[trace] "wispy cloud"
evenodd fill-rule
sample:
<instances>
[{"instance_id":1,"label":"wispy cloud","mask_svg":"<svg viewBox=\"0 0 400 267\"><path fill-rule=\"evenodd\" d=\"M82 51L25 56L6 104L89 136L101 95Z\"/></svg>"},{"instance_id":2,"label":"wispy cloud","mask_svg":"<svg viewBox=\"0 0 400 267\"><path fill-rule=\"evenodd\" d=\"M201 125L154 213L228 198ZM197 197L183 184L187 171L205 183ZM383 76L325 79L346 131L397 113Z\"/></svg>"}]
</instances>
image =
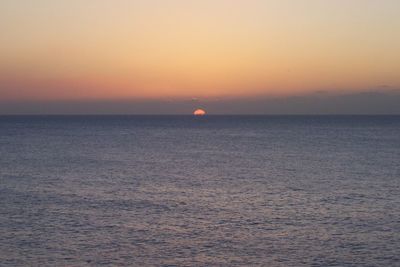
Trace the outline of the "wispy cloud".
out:
<instances>
[{"instance_id":1,"label":"wispy cloud","mask_svg":"<svg viewBox=\"0 0 400 267\"><path fill-rule=\"evenodd\" d=\"M400 114L400 90L392 88L377 88L377 89L364 92L342 93L335 93L320 91L304 95L277 98L265 97L239 98L228 98L202 99L190 98L186 99L148 100L83 101L50 101L46 102L40 101L10 102L0 102L0 114L189 114L200 105L207 110L209 114Z\"/></svg>"}]
</instances>

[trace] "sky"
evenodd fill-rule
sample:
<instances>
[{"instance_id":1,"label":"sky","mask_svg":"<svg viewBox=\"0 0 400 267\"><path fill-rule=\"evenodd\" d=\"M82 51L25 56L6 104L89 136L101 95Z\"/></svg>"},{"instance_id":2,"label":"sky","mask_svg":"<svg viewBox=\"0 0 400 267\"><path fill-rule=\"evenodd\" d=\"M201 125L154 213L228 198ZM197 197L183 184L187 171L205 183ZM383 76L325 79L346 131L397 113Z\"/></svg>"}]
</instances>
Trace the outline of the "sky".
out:
<instances>
[{"instance_id":1,"label":"sky","mask_svg":"<svg viewBox=\"0 0 400 267\"><path fill-rule=\"evenodd\" d=\"M82 113L185 114L198 107L206 108L216 114L278 113L309 113L400 114L400 22L400 0L275 0L121 0L117 1L95 0L1 0L0 8L0 114Z\"/></svg>"}]
</instances>

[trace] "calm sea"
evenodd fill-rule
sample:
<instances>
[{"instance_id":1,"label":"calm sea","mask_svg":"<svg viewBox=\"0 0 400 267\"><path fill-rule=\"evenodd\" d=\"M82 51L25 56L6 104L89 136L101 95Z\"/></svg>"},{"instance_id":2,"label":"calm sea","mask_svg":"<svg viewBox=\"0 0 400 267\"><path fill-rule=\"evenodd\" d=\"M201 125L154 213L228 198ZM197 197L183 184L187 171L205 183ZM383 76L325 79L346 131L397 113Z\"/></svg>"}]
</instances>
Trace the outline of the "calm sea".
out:
<instances>
[{"instance_id":1,"label":"calm sea","mask_svg":"<svg viewBox=\"0 0 400 267\"><path fill-rule=\"evenodd\" d=\"M400 266L400 116L394 116L116 116L1 116L0 121L0 266L302 266Z\"/></svg>"}]
</instances>

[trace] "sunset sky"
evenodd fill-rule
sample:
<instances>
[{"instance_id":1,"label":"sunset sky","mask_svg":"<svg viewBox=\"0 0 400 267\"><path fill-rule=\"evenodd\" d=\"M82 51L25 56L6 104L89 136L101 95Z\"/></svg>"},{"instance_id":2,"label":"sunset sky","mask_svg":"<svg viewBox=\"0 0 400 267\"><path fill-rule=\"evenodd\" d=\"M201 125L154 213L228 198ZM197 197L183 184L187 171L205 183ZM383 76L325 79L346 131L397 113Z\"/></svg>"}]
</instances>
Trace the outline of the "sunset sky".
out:
<instances>
[{"instance_id":1,"label":"sunset sky","mask_svg":"<svg viewBox=\"0 0 400 267\"><path fill-rule=\"evenodd\" d=\"M117 1L93 0L36 0L2 0L0 6L0 102L3 106L0 113L19 113L23 102L30 106L34 103L53 105L58 102L67 103L97 103L126 101L143 105L148 102L177 101L177 105L183 101L208 102L246 100L241 107L251 99L263 98L268 100L295 97L308 97L317 93L336 97L373 92L396 94L400 86L400 0L341 0L333 1L311 0L204 0L200 1L176 0L121 0Z\"/></svg>"}]
</instances>

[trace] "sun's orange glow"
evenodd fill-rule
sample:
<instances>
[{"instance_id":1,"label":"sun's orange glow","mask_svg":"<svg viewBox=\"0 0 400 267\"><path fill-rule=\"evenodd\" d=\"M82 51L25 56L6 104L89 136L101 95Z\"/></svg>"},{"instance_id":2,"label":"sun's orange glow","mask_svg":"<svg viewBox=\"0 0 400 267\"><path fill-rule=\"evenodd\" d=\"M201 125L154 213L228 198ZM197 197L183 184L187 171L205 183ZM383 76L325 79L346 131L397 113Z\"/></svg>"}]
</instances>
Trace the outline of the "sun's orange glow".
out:
<instances>
[{"instance_id":1,"label":"sun's orange glow","mask_svg":"<svg viewBox=\"0 0 400 267\"><path fill-rule=\"evenodd\" d=\"M396 34L400 26L398 15L400 1L370 1L366 4L356 1L297 1L285 0L267 1L261 0L241 1L215 0L191 1L174 0L166 1L42 1L34 5L23 5L18 1L6 0L0 2L0 59L0 100L27 100L140 99L246 97L262 95L273 97L297 95L322 90L331 91L366 90L381 85L388 85L394 88L400 87L400 52L400 35Z\"/></svg>"},{"instance_id":2,"label":"sun's orange glow","mask_svg":"<svg viewBox=\"0 0 400 267\"><path fill-rule=\"evenodd\" d=\"M206 114L205 110L201 109L198 109L196 110L192 113L196 116L202 116L206 115Z\"/></svg>"}]
</instances>

